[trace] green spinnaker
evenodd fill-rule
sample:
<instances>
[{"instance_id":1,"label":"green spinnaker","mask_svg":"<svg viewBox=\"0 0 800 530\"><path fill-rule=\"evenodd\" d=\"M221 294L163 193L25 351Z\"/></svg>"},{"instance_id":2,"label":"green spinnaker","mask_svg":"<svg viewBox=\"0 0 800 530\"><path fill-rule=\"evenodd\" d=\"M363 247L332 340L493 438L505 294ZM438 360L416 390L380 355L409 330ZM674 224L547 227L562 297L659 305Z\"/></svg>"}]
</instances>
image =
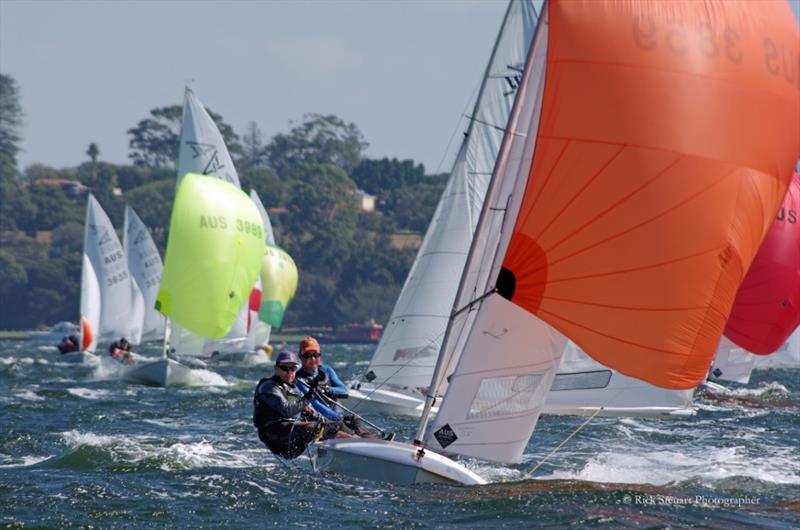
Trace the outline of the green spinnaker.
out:
<instances>
[{"instance_id":1,"label":"green spinnaker","mask_svg":"<svg viewBox=\"0 0 800 530\"><path fill-rule=\"evenodd\" d=\"M286 251L276 245L266 244L263 251L263 256L261 264L261 274L262 286L261 307L259 313L259 319L274 327L281 327L285 311L293 298L298 284L298 271L295 263Z\"/></svg>"},{"instance_id":2,"label":"green spinnaker","mask_svg":"<svg viewBox=\"0 0 800 530\"><path fill-rule=\"evenodd\" d=\"M175 322L199 335L210 338L221 338L227 333L254 285L261 269L264 244L264 229L259 212L248 196L235 186L218 178L189 173L182 180L177 190L171 217L169 235L160 287L156 301L156 309Z\"/></svg>"}]
</instances>

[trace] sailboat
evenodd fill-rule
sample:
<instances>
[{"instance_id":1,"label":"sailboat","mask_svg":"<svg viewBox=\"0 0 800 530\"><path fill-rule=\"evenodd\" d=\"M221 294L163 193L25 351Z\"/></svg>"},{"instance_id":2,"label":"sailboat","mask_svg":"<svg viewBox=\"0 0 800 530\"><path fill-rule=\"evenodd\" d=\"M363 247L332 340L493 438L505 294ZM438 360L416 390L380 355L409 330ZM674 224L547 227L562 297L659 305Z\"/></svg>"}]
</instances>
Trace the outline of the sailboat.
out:
<instances>
[{"instance_id":1,"label":"sailboat","mask_svg":"<svg viewBox=\"0 0 800 530\"><path fill-rule=\"evenodd\" d=\"M137 285L133 282L124 256L124 252L110 219L93 195L89 193L84 229L84 247L82 259L80 314L81 318L81 341L82 351L59 356L61 360L81 361L90 359L100 345L105 345L124 337L132 344L140 343L142 334L141 321L144 311L144 299Z\"/></svg>"},{"instance_id":2,"label":"sailboat","mask_svg":"<svg viewBox=\"0 0 800 530\"><path fill-rule=\"evenodd\" d=\"M201 337L220 338L228 332L242 305L247 298L259 273L263 246L263 227L259 214L247 195L234 185L216 178L188 173L181 181L177 189L172 213L164 267L155 306L165 317ZM130 377L163 387L182 382L189 374L190 368L166 356L166 338L164 356L161 360L139 365Z\"/></svg>"},{"instance_id":3,"label":"sailboat","mask_svg":"<svg viewBox=\"0 0 800 530\"><path fill-rule=\"evenodd\" d=\"M226 181L240 189L239 177L220 131L200 100L188 86L184 96L183 114L177 166L177 186L187 173L193 173L207 175ZM170 337L170 351L179 358L196 357L209 358L212 354L248 351L248 341L249 303L245 301L226 336L211 340L196 335L179 325L172 325Z\"/></svg>"},{"instance_id":4,"label":"sailboat","mask_svg":"<svg viewBox=\"0 0 800 530\"><path fill-rule=\"evenodd\" d=\"M581 416L596 415L604 417L639 417L680 418L694 415L696 411L692 406L694 389L676 390L662 388L632 377L626 376L601 364L590 357L570 340L564 351L552 385L544 403L542 414L557 415L577 415Z\"/></svg>"},{"instance_id":5,"label":"sailboat","mask_svg":"<svg viewBox=\"0 0 800 530\"><path fill-rule=\"evenodd\" d=\"M424 405L424 393L419 391L429 384L450 312L488 184L497 156L538 17L531 0L512 0L509 4L484 74L467 128L443 194L366 373L365 381L351 383L350 400L358 403L359 409L420 416Z\"/></svg>"},{"instance_id":6,"label":"sailboat","mask_svg":"<svg viewBox=\"0 0 800 530\"><path fill-rule=\"evenodd\" d=\"M781 350L788 351L790 337L800 324L800 175L795 171L791 183L773 223L739 289L718 350L709 374L710 381L724 380L747 384L758 357L771 355ZM795 366L800 368L800 358Z\"/></svg>"},{"instance_id":7,"label":"sailboat","mask_svg":"<svg viewBox=\"0 0 800 530\"><path fill-rule=\"evenodd\" d=\"M790 182L792 166L800 145L798 85L770 71L761 54L765 39L796 56L799 39L789 8L778 4L722 3L709 10L703 2L668 3L644 0L635 4L596 0L589 2L548 1L537 30L469 253L430 385L414 444L358 439L336 439L320 443L315 461L319 468L371 479L405 483L429 482L484 483L475 473L438 452L510 463L519 461L533 431L568 339L603 365L662 388L681 390L696 387L705 377L741 281L769 227ZM705 54L693 44L736 34L738 54L724 58ZM430 429L430 410L451 364L455 366ZM667 31L678 21L685 37L679 50Z\"/></svg>"},{"instance_id":8,"label":"sailboat","mask_svg":"<svg viewBox=\"0 0 800 530\"><path fill-rule=\"evenodd\" d=\"M162 315L154 307L163 267L162 259L148 229L131 206L127 205L125 211L123 248L129 271L134 282L143 295L145 308L142 319L142 342L163 340L165 323Z\"/></svg>"},{"instance_id":9,"label":"sailboat","mask_svg":"<svg viewBox=\"0 0 800 530\"><path fill-rule=\"evenodd\" d=\"M298 271L295 263L286 251L276 244L273 230L268 214L255 190L251 190L250 197L261 217L265 230L265 242L259 279L247 305L249 309L247 342L244 351L221 353L213 356L213 360L223 360L229 362L240 362L246 364L262 364L269 361L268 346L272 327L281 327L284 314L296 291L298 280Z\"/></svg>"}]
</instances>

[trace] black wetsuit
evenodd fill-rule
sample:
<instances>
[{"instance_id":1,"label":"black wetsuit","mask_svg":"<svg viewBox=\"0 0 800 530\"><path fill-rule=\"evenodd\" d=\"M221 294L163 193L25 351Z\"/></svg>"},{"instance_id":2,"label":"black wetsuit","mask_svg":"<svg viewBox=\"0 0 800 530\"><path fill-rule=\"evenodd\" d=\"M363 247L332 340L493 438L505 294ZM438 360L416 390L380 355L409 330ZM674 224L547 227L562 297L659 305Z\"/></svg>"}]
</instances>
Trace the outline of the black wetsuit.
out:
<instances>
[{"instance_id":1,"label":"black wetsuit","mask_svg":"<svg viewBox=\"0 0 800 530\"><path fill-rule=\"evenodd\" d=\"M259 438L272 452L286 458L293 458L300 455L313 440L322 432L322 438L327 439L336 435L341 424L326 421L309 406L311 402L304 398L296 388L281 381L278 375L268 378L260 379L254 394L254 409L253 422L258 431Z\"/></svg>"}]
</instances>

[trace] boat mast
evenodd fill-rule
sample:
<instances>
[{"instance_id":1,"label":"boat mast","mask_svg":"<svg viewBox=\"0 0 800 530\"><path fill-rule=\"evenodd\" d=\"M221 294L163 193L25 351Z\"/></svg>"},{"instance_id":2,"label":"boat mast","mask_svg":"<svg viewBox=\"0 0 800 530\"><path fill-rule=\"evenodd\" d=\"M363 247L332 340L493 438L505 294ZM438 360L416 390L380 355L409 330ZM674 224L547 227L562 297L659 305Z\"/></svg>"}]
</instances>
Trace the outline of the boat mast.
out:
<instances>
[{"instance_id":1,"label":"boat mast","mask_svg":"<svg viewBox=\"0 0 800 530\"><path fill-rule=\"evenodd\" d=\"M486 223L490 210L487 205L498 186L499 167L503 166L507 157L520 111L522 95L525 87L524 81L532 63L532 52L539 29L540 15L537 22L537 27L530 45L526 61L523 79L518 89L493 172L479 217L453 304L451 312L442 342L433 375L427 393L424 407L413 443L421 448L424 444L423 440L430 417L430 412L434 402L440 382L440 377L445 365L445 353L448 347L454 321L464 308L459 307L459 301L462 297L469 271L475 256L479 234ZM485 74L476 105L476 109L485 88L491 66L499 44L500 37L498 36ZM507 24L513 1L509 3L499 35L503 33ZM468 132L472 129L474 121L473 115ZM471 307L472 301L464 307ZM541 12L544 13L544 4Z\"/></svg>"}]
</instances>

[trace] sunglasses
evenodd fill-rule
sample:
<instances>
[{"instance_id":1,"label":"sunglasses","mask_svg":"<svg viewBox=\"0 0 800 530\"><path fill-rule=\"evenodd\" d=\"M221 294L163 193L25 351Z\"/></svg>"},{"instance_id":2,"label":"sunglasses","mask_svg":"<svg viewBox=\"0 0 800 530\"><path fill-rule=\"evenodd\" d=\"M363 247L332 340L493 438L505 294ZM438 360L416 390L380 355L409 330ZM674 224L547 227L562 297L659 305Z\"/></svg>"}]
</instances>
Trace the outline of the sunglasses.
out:
<instances>
[{"instance_id":1,"label":"sunglasses","mask_svg":"<svg viewBox=\"0 0 800 530\"><path fill-rule=\"evenodd\" d=\"M321 357L321 353L317 352L308 352L301 355L302 359L319 358Z\"/></svg>"},{"instance_id":2,"label":"sunglasses","mask_svg":"<svg viewBox=\"0 0 800 530\"><path fill-rule=\"evenodd\" d=\"M289 372L294 372L297 370L297 366L293 365L278 365L278 368L284 371Z\"/></svg>"}]
</instances>

